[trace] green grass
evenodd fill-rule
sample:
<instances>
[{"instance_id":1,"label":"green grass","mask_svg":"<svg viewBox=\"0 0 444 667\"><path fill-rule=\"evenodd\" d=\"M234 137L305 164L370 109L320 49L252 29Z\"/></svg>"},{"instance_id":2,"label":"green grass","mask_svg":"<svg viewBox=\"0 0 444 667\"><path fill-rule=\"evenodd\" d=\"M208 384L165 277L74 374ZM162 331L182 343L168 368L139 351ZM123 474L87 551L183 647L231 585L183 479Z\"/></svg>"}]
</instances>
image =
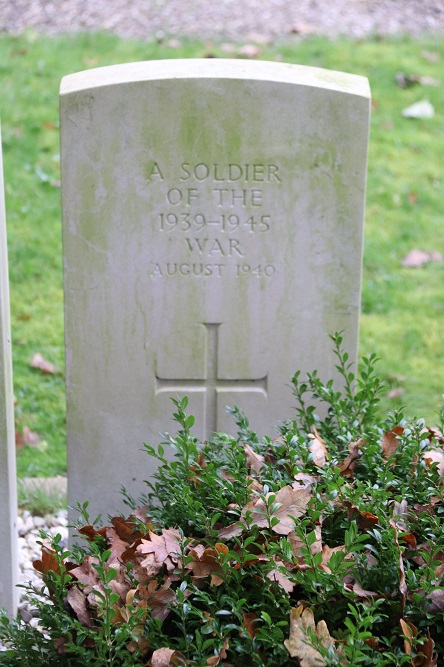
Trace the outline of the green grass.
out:
<instances>
[{"instance_id":1,"label":"green grass","mask_svg":"<svg viewBox=\"0 0 444 667\"><path fill-rule=\"evenodd\" d=\"M444 387L444 263L433 262L417 269L402 267L401 260L411 249L436 250L444 254L443 225L444 86L417 86L401 90L394 81L397 71L443 79L444 42L437 39L399 39L332 42L318 38L264 47L261 57L358 73L369 77L374 100L370 143L361 328L361 353L375 352L381 357L380 372L394 386L401 386L405 393L397 400L386 399L384 410L405 405L409 414L415 414L433 422ZM2 36L0 40L1 105L10 272L16 418L19 430L26 426L42 435L43 441L38 448L26 447L18 452L18 475L51 475L65 471L64 393L63 376L45 376L30 367L30 360L36 351L63 369L62 253L61 242L58 127L58 85L63 75L88 68L139 60L217 55L226 56L218 45L183 42L180 47L121 40L107 34L66 36L59 38L38 37L33 32L20 37ZM437 110L434 118L427 120L403 119L401 109L420 99L429 99ZM437 63L424 58L424 50L437 53Z\"/></svg>"}]
</instances>

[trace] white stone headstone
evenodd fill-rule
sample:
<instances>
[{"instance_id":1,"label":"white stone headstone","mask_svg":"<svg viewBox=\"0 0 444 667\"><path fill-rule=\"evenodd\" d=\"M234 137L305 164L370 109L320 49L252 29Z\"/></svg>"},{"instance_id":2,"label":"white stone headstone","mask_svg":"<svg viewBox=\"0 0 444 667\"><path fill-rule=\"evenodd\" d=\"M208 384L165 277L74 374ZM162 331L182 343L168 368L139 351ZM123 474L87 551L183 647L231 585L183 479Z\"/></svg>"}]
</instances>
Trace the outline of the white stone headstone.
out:
<instances>
[{"instance_id":1,"label":"white stone headstone","mask_svg":"<svg viewBox=\"0 0 444 667\"><path fill-rule=\"evenodd\" d=\"M13 396L9 297L8 264L6 237L6 226L3 181L3 167L0 135L0 607L4 608L13 616L16 612L18 597L16 585L18 581L17 518L17 503Z\"/></svg>"},{"instance_id":2,"label":"white stone headstone","mask_svg":"<svg viewBox=\"0 0 444 667\"><path fill-rule=\"evenodd\" d=\"M344 329L346 346L352 359L356 357L361 278L362 241L370 99L368 80L359 76L287 64L226 60L175 60L113 66L66 76L61 86L62 185L64 235L69 501L90 499L94 511L109 512L118 505L116 493L122 484L134 495L143 491L142 481L151 476L154 465L141 450L143 442L158 444L161 432L173 430L171 396L189 395L189 411L196 416L196 433L205 439L214 431L236 432L224 406L236 404L248 415L252 428L272 436L275 423L294 415L290 379L297 369L317 370L327 378L335 372L328 333Z\"/></svg>"}]
</instances>

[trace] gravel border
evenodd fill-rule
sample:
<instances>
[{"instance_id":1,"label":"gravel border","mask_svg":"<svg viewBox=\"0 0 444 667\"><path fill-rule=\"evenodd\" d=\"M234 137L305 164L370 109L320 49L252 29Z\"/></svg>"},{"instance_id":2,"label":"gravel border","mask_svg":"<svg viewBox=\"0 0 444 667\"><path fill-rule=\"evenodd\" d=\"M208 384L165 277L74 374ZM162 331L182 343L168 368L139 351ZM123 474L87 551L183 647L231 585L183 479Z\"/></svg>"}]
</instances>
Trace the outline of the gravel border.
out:
<instances>
[{"instance_id":1,"label":"gravel border","mask_svg":"<svg viewBox=\"0 0 444 667\"><path fill-rule=\"evenodd\" d=\"M0 31L16 34L31 29L48 34L53 34L83 30L108 30L121 36L148 39L167 37L197 37L205 39L219 39L246 40L260 42L314 33L332 37L343 35L359 38L372 34L379 35L437 33L444 33L444 0L129 0L50 0L0 0Z\"/></svg>"}]
</instances>

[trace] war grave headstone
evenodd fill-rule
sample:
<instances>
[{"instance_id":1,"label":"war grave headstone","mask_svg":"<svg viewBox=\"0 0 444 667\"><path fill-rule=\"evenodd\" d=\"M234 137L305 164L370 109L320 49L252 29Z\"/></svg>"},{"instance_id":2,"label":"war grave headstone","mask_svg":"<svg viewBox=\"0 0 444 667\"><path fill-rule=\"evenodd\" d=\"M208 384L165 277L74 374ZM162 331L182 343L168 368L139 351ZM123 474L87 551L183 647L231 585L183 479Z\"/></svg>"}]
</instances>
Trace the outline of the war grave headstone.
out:
<instances>
[{"instance_id":1,"label":"war grave headstone","mask_svg":"<svg viewBox=\"0 0 444 667\"><path fill-rule=\"evenodd\" d=\"M14 614L17 608L18 596L16 585L18 581L17 506L15 451L12 372L9 297L8 264L6 237L6 225L3 183L3 166L0 134L0 547L1 551L0 566L0 606L6 609L10 614Z\"/></svg>"},{"instance_id":2,"label":"war grave headstone","mask_svg":"<svg viewBox=\"0 0 444 667\"><path fill-rule=\"evenodd\" d=\"M136 496L143 490L143 480L151 477L155 465L142 450L142 443L158 444L164 431L173 431L171 396L189 396L189 412L196 416L195 434L206 439L213 431L235 431L224 406L237 404L248 416L253 429L273 436L275 423L292 416L294 403L290 383L294 371L317 369L323 378L334 375L334 361L328 333L341 330L351 359L356 358L360 296L363 222L370 99L368 81L364 77L280 63L225 60L175 60L118 65L65 76L61 85L61 145L64 246L69 502L91 500L91 511L107 514L117 506L120 485Z\"/></svg>"}]
</instances>

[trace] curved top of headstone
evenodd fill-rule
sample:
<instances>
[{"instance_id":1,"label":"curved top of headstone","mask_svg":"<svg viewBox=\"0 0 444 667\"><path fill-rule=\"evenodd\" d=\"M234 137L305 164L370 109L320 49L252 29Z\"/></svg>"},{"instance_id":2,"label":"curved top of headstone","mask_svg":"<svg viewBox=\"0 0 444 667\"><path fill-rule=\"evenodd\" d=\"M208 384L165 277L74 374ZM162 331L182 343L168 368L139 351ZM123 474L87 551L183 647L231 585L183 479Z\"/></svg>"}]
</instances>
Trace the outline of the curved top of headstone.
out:
<instances>
[{"instance_id":1,"label":"curved top of headstone","mask_svg":"<svg viewBox=\"0 0 444 667\"><path fill-rule=\"evenodd\" d=\"M60 90L61 96L92 88L147 81L170 79L204 78L273 81L273 82L294 84L341 92L364 97L370 97L370 90L368 79L362 76L314 67L267 61L249 61L230 59L177 59L171 60L146 61L102 67L84 71L65 76L62 80Z\"/></svg>"}]
</instances>

